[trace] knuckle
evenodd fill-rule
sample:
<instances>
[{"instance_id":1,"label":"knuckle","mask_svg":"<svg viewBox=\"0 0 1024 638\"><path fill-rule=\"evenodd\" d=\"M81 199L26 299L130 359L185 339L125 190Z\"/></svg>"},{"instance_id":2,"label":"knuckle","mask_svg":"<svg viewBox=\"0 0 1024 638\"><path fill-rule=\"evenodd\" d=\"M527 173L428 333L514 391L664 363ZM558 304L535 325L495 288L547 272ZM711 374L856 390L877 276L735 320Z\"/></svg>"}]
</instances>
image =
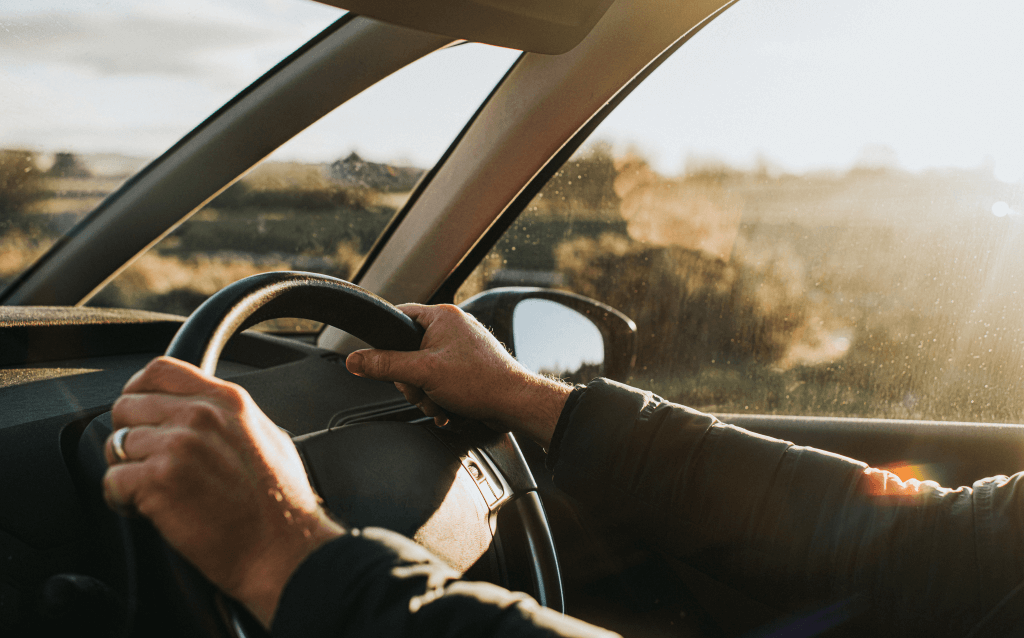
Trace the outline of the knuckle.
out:
<instances>
[{"instance_id":1,"label":"knuckle","mask_svg":"<svg viewBox=\"0 0 1024 638\"><path fill-rule=\"evenodd\" d=\"M244 410L247 406L249 396L247 392L239 386L229 383L220 387L216 393L218 399L220 399L228 409L237 412Z\"/></svg>"},{"instance_id":2,"label":"knuckle","mask_svg":"<svg viewBox=\"0 0 1024 638\"><path fill-rule=\"evenodd\" d=\"M388 357L378 354L374 354L366 357L366 366L373 377L386 377L390 376L392 366Z\"/></svg>"},{"instance_id":3,"label":"knuckle","mask_svg":"<svg viewBox=\"0 0 1024 638\"><path fill-rule=\"evenodd\" d=\"M461 316L465 314L463 310L457 306L450 304L442 304L437 306L437 310L443 315L448 316L457 317Z\"/></svg>"},{"instance_id":4,"label":"knuckle","mask_svg":"<svg viewBox=\"0 0 1024 638\"><path fill-rule=\"evenodd\" d=\"M221 410L216 406L205 401L191 401L183 409L183 418L184 424L192 428L205 430L221 428L225 423L225 419Z\"/></svg>"},{"instance_id":5,"label":"knuckle","mask_svg":"<svg viewBox=\"0 0 1024 638\"><path fill-rule=\"evenodd\" d=\"M182 465L179 460L171 456L163 455L153 460L151 469L149 473L149 482L156 491L165 493L174 489L179 483L182 476Z\"/></svg>"},{"instance_id":6,"label":"knuckle","mask_svg":"<svg viewBox=\"0 0 1024 638\"><path fill-rule=\"evenodd\" d=\"M202 446L202 442L201 437L192 431L184 430L179 430L169 434L166 444L167 453L174 459L181 459L194 458Z\"/></svg>"},{"instance_id":7,"label":"knuckle","mask_svg":"<svg viewBox=\"0 0 1024 638\"><path fill-rule=\"evenodd\" d=\"M165 369L171 366L171 360L165 356L160 356L153 359L147 364L146 369L150 371L157 371Z\"/></svg>"},{"instance_id":8,"label":"knuckle","mask_svg":"<svg viewBox=\"0 0 1024 638\"><path fill-rule=\"evenodd\" d=\"M148 518L152 519L164 512L168 509L168 500L162 492L156 491L151 491L141 495L135 500L135 507L139 514Z\"/></svg>"},{"instance_id":9,"label":"knuckle","mask_svg":"<svg viewBox=\"0 0 1024 638\"><path fill-rule=\"evenodd\" d=\"M145 367L144 376L159 379L165 378L175 372L177 368L169 358L165 357L159 357L154 359Z\"/></svg>"},{"instance_id":10,"label":"knuckle","mask_svg":"<svg viewBox=\"0 0 1024 638\"><path fill-rule=\"evenodd\" d=\"M130 411L131 398L126 395L120 395L115 401L111 410L111 418L116 424L124 417L126 413Z\"/></svg>"}]
</instances>

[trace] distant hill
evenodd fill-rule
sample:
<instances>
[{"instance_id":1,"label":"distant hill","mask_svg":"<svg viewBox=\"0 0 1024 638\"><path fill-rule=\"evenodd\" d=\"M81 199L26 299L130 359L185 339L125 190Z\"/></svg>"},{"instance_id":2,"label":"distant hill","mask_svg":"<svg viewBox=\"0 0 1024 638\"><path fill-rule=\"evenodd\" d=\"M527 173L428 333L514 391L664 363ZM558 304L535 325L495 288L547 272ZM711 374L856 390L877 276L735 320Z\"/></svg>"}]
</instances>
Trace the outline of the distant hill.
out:
<instances>
[{"instance_id":1,"label":"distant hill","mask_svg":"<svg viewBox=\"0 0 1024 638\"><path fill-rule=\"evenodd\" d=\"M1018 211L1024 209L1024 199L1019 187L996 180L988 170L947 169L915 173L891 169L853 169L844 173L815 173L764 178L752 173L739 173L722 183L728 192L741 198L743 203L743 221L747 224L768 224L791 223L809 226L860 225L899 227L908 225L945 223L963 220L965 214L990 215L994 202L1003 201Z\"/></svg>"},{"instance_id":2,"label":"distant hill","mask_svg":"<svg viewBox=\"0 0 1024 638\"><path fill-rule=\"evenodd\" d=\"M406 192L412 189L425 170L412 167L402 167L366 161L353 151L346 157L333 162L328 169L330 178L346 186L354 186L368 188L386 193L397 192Z\"/></svg>"}]
</instances>

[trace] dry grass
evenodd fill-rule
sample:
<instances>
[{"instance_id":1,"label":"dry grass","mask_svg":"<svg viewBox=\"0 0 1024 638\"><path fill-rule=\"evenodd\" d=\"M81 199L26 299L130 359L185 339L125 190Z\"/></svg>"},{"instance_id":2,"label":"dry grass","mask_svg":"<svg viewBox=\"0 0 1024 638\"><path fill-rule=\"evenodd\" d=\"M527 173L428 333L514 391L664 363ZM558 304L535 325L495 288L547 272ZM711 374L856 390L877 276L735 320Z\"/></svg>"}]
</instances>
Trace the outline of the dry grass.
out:
<instances>
[{"instance_id":1,"label":"dry grass","mask_svg":"<svg viewBox=\"0 0 1024 638\"><path fill-rule=\"evenodd\" d=\"M43 190L50 191L59 196L63 193L74 194L84 193L103 196L117 189L125 180L120 177L48 177L41 179L41 186Z\"/></svg>"},{"instance_id":2,"label":"dry grass","mask_svg":"<svg viewBox=\"0 0 1024 638\"><path fill-rule=\"evenodd\" d=\"M32 237L21 231L13 231L0 238L0 279L5 281L16 276L42 255L49 247L53 241L37 237Z\"/></svg>"},{"instance_id":3,"label":"dry grass","mask_svg":"<svg viewBox=\"0 0 1024 638\"><path fill-rule=\"evenodd\" d=\"M1016 264L1024 246L1024 222L1012 217L998 218L990 213L993 198L1023 207L1020 193L980 171L951 171L915 174L894 170L790 175L728 169L692 171L680 176L660 176L638 157L623 156L601 178L614 187L614 199L602 194L601 218L576 209L608 188L574 183L584 169L546 187L467 282L457 300L484 288L495 272L504 268L562 275L568 288L619 308L636 321L639 333L635 383L690 405L718 411L1024 422L1024 402L1019 379L1024 378L1024 325L1019 292L1024 289L1024 272Z\"/></svg>"},{"instance_id":4,"label":"dry grass","mask_svg":"<svg viewBox=\"0 0 1024 638\"><path fill-rule=\"evenodd\" d=\"M263 256L239 253L193 253L185 256L171 255L152 251L142 256L116 278L93 299L92 305L139 308L175 314L189 314L207 297L233 282L258 273L281 270L304 270L300 255L275 255ZM349 277L364 257L351 243L342 242L320 270L327 274L343 278ZM271 328L296 330L294 322L284 322Z\"/></svg>"},{"instance_id":5,"label":"dry grass","mask_svg":"<svg viewBox=\"0 0 1024 638\"><path fill-rule=\"evenodd\" d=\"M323 166L315 164L306 164L295 162L264 162L256 167L242 179L248 187L255 191L312 190L330 189L337 186L327 177Z\"/></svg>"},{"instance_id":6,"label":"dry grass","mask_svg":"<svg viewBox=\"0 0 1024 638\"><path fill-rule=\"evenodd\" d=\"M233 255L194 255L185 259L149 252L142 256L117 278L115 283L125 289L133 290L135 295L158 296L177 290L186 290L207 296L238 280L261 272L290 269L287 261L273 258L257 261L250 258Z\"/></svg>"},{"instance_id":7,"label":"dry grass","mask_svg":"<svg viewBox=\"0 0 1024 638\"><path fill-rule=\"evenodd\" d=\"M394 192L390 193L374 192L370 197L370 201L371 205L378 206L389 209L397 210L402 208L406 204L413 191L407 191L405 192Z\"/></svg>"}]
</instances>

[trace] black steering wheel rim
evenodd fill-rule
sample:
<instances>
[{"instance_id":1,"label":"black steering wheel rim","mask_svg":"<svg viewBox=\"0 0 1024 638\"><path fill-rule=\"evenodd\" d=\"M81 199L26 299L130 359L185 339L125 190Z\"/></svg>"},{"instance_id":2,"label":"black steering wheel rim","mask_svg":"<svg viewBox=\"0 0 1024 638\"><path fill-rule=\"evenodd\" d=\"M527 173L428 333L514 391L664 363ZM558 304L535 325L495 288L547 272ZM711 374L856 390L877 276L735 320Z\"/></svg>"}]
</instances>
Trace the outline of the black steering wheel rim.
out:
<instances>
[{"instance_id":1,"label":"black steering wheel rim","mask_svg":"<svg viewBox=\"0 0 1024 638\"><path fill-rule=\"evenodd\" d=\"M298 272L271 272L252 276L229 285L209 298L183 324L166 350L166 355L197 365L205 372L213 374L223 347L236 332L269 319L292 317L315 320L344 330L375 347L407 351L418 349L424 332L422 327L385 300L349 282L319 274ZM173 580L178 599L176 603L200 630L211 636L237 636L238 617L206 578L161 539L159 550L160 560ZM561 586L556 557L542 506L535 492L515 502L515 509L524 520L524 527L533 528L543 542L529 544L534 567L533 580L541 602L562 611ZM511 436L504 435L496 447L512 474L525 474L533 484L529 469Z\"/></svg>"},{"instance_id":2,"label":"black steering wheel rim","mask_svg":"<svg viewBox=\"0 0 1024 638\"><path fill-rule=\"evenodd\" d=\"M224 346L235 333L264 321L277 318L296 317L318 321L345 330L377 348L405 351L418 350L424 331L422 327L387 301L362 288L341 279L313 273L281 271L258 274L238 281L214 294L194 311L174 336L165 354L200 367L206 373L213 374Z\"/></svg>"}]
</instances>

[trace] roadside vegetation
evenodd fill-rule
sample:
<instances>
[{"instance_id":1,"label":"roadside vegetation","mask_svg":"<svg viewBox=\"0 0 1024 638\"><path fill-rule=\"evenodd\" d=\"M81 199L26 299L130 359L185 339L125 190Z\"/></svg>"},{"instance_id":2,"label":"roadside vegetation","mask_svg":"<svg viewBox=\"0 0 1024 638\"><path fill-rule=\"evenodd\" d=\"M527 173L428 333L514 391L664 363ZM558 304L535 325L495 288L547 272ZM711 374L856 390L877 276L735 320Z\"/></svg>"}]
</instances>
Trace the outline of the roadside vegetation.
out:
<instances>
[{"instance_id":1,"label":"roadside vegetation","mask_svg":"<svg viewBox=\"0 0 1024 638\"><path fill-rule=\"evenodd\" d=\"M679 402L716 413L750 413L1007 422L1024 423L1024 274L1014 263L1024 247L1021 193L982 169L910 174L897 169L860 167L845 172L793 175L704 164L677 176L660 176L638 156L611 157L606 148L594 147L561 172L521 216L459 293L463 299L498 281L503 285L534 285L539 271L557 286L590 296L626 312L639 326L637 364L631 382ZM592 169L598 183L579 188Z\"/></svg>"},{"instance_id":2,"label":"roadside vegetation","mask_svg":"<svg viewBox=\"0 0 1024 638\"><path fill-rule=\"evenodd\" d=\"M37 165L34 152L21 150L0 150L0 242L0 286L4 285L44 252L52 241L44 223L34 212L34 206L42 196L44 187L42 175Z\"/></svg>"},{"instance_id":3,"label":"roadside vegetation","mask_svg":"<svg viewBox=\"0 0 1024 638\"><path fill-rule=\"evenodd\" d=\"M1018 214L993 215L992 201L1005 201L1010 211L1024 209L1014 192L983 170L911 174L892 168L798 175L704 164L677 176L661 176L638 155L616 155L599 143L577 154L548 184L460 290L457 301L495 285L549 285L585 294L622 310L638 323L639 341L633 383L692 406L719 413L743 412L1009 422L1024 422L1024 320L1020 301L1024 278L1012 259L1024 250L1024 227ZM332 165L265 163L231 187L127 269L91 301L91 305L131 307L186 315L220 287L251 274L278 269L309 270L349 279L403 201L419 172L368 163L353 155ZM96 170L87 159L67 154L46 159L17 150L0 152L0 284L8 282L129 175ZM285 321L271 328L308 330L317 326Z\"/></svg>"}]
</instances>

